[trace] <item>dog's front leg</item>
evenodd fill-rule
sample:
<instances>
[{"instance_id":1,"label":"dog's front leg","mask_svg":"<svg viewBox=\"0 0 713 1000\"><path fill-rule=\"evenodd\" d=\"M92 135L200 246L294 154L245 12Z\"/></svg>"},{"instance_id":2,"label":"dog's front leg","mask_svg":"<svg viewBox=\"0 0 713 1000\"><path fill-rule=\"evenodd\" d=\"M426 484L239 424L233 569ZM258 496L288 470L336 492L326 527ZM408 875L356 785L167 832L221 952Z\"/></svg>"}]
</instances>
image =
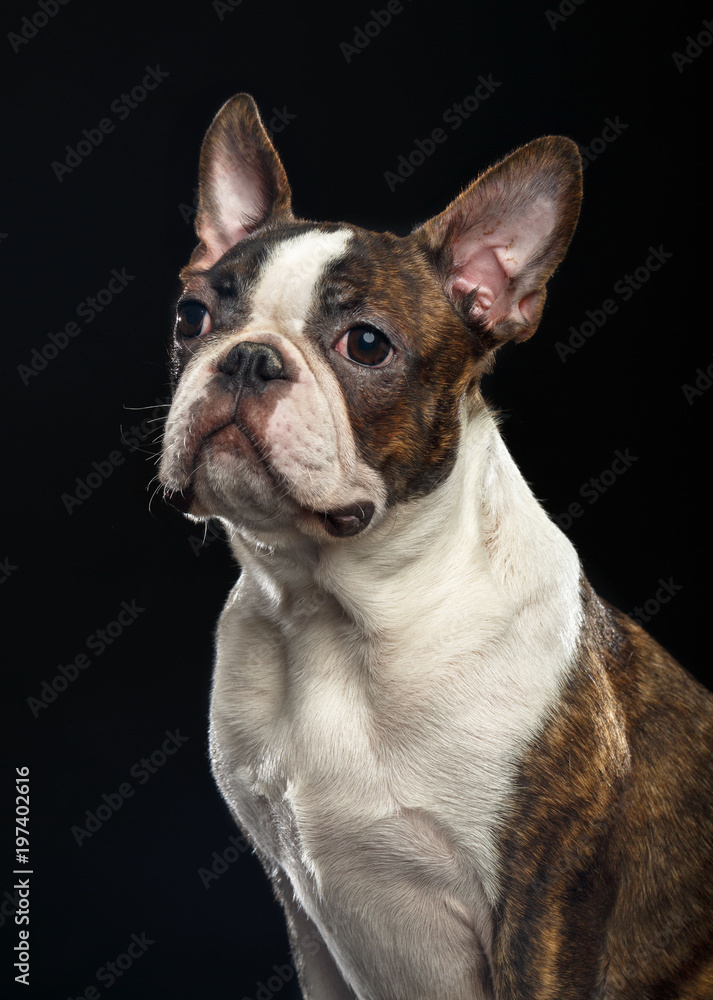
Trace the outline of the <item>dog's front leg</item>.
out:
<instances>
[{"instance_id":1,"label":"dog's front leg","mask_svg":"<svg viewBox=\"0 0 713 1000\"><path fill-rule=\"evenodd\" d=\"M317 927L294 898L293 890L287 878L282 874L272 878L274 888L285 912L293 957L303 995L306 1000L355 1000L355 995L343 979Z\"/></svg>"}]
</instances>

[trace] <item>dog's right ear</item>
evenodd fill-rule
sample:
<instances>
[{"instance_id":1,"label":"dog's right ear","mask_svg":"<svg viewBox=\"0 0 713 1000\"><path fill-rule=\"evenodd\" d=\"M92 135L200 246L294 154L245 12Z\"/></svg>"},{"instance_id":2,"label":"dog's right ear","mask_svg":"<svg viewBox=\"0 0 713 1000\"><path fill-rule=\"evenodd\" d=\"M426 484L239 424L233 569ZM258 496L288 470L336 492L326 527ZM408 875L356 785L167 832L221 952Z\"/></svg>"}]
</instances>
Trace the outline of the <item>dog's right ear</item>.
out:
<instances>
[{"instance_id":1,"label":"dog's right ear","mask_svg":"<svg viewBox=\"0 0 713 1000\"><path fill-rule=\"evenodd\" d=\"M292 219L290 187L282 164L263 125L255 102L250 95L242 93L234 96L221 108L209 128L203 143L200 160L198 206L195 227L200 243L191 256L190 267L206 271L228 250L255 230L271 221Z\"/></svg>"}]
</instances>

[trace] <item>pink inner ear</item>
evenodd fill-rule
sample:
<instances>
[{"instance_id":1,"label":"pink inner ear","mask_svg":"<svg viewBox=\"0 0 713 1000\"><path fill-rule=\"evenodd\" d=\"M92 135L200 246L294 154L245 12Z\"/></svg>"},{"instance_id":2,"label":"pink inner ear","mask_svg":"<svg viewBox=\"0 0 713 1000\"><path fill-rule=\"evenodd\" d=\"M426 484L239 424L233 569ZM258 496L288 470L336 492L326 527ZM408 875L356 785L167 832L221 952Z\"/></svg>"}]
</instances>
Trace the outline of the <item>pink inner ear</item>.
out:
<instances>
[{"instance_id":1,"label":"pink inner ear","mask_svg":"<svg viewBox=\"0 0 713 1000\"><path fill-rule=\"evenodd\" d=\"M226 163L222 157L215 162L212 173L214 198L218 208L220 227L229 241L228 248L247 236L248 222L260 220L264 212L264 208L262 192L254 172L247 170L239 163Z\"/></svg>"},{"instance_id":2,"label":"pink inner ear","mask_svg":"<svg viewBox=\"0 0 713 1000\"><path fill-rule=\"evenodd\" d=\"M542 197L525 212L521 211L494 224L489 220L471 228L454 247L454 279L450 288L456 294L465 294L477 288L473 311L475 315L485 315L489 326L509 317L519 320L528 320L528 305L531 313L538 289L521 288L517 281L556 223L555 205Z\"/></svg>"},{"instance_id":3,"label":"pink inner ear","mask_svg":"<svg viewBox=\"0 0 713 1000\"><path fill-rule=\"evenodd\" d=\"M465 242L456 246L455 278L452 285L452 290L457 293L468 293L477 287L474 309L479 313L489 311L501 294L508 277L507 271L503 268L500 259L503 250L503 246L492 246L482 241L477 240L469 244ZM464 258L464 263L459 263L460 258Z\"/></svg>"},{"instance_id":4,"label":"pink inner ear","mask_svg":"<svg viewBox=\"0 0 713 1000\"><path fill-rule=\"evenodd\" d=\"M528 323L532 322L536 315L541 296L541 291L539 290L530 294L520 301L518 305L519 311Z\"/></svg>"},{"instance_id":5,"label":"pink inner ear","mask_svg":"<svg viewBox=\"0 0 713 1000\"><path fill-rule=\"evenodd\" d=\"M211 200L215 208L213 213L201 219L199 236L208 250L202 261L203 266L211 266L228 250L247 236L249 224L260 219L264 213L263 195L254 172L244 168L239 161L230 159L222 152L213 162L210 176Z\"/></svg>"}]
</instances>

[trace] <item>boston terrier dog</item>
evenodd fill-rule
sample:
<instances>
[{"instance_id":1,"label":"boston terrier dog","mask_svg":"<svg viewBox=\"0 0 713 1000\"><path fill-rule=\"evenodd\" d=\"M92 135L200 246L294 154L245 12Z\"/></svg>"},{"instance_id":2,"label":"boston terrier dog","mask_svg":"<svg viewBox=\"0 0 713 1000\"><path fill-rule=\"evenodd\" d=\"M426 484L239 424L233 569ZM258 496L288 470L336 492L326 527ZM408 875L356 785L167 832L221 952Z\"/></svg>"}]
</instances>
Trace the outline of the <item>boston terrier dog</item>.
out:
<instances>
[{"instance_id":1,"label":"boston terrier dog","mask_svg":"<svg viewBox=\"0 0 713 1000\"><path fill-rule=\"evenodd\" d=\"M211 764L223 795L266 870L285 912L301 991L310 1000L697 1000L713 999L713 698L640 627L593 593L570 542L539 505L509 455L479 385L500 344L530 338L539 323L547 281L566 251L578 219L582 173L577 146L562 136L536 139L481 174L442 212L404 237L294 218L287 177L251 97L240 93L225 104L209 128L201 153L196 249L181 275L174 348L175 393L165 428L160 476L166 495L194 520L220 520L242 570L219 621L211 714Z\"/></svg>"}]
</instances>

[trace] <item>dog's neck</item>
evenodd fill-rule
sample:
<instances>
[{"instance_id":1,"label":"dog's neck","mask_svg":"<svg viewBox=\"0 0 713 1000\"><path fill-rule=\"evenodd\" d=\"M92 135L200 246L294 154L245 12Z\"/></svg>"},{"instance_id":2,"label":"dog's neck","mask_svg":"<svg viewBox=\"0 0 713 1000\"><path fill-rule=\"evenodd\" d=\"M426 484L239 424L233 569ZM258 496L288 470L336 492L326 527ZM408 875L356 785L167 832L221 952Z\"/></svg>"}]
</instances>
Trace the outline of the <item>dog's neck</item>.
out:
<instances>
[{"instance_id":1,"label":"dog's neck","mask_svg":"<svg viewBox=\"0 0 713 1000\"><path fill-rule=\"evenodd\" d=\"M539 507L502 442L493 416L486 410L464 419L457 460L448 478L427 497L405 504L360 536L324 546L305 542L293 550L257 551L254 545L236 537L233 544L244 571L222 618L224 641L213 699L213 726L236 754L245 753L255 769L254 787L280 801L288 780L311 782L328 756L351 782L371 731L380 733L386 747L419 757L417 733L425 726L456 772L468 746L466 825L461 825L460 808L446 817L458 838L472 845L484 892L493 905L499 899L493 829L517 754L543 725L576 661L582 618L579 561L570 543ZM421 721L411 730L410 713ZM239 623L241 646L233 638Z\"/></svg>"},{"instance_id":2,"label":"dog's neck","mask_svg":"<svg viewBox=\"0 0 713 1000\"><path fill-rule=\"evenodd\" d=\"M335 601L343 618L350 620L365 639L397 643L426 620L434 634L452 635L461 631L487 644L512 627L522 609L562 608L557 621L543 611L545 631L560 632L568 646L579 624L577 601L580 567L573 547L536 501L502 441L494 416L484 406L473 415L463 414L461 442L455 466L444 482L426 497L397 507L364 535L338 544L319 544L307 538L292 536L287 546L269 549L235 534L232 546L264 614L281 623L312 608L317 612Z\"/></svg>"}]
</instances>

